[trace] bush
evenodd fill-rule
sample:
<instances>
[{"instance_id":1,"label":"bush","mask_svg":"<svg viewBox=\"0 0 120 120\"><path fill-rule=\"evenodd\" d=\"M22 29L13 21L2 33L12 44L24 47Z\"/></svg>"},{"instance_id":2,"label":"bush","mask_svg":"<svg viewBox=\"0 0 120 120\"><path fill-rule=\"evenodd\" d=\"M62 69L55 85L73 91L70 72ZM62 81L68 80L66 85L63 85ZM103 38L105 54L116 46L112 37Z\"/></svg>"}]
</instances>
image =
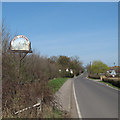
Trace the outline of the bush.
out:
<instances>
[{"instance_id":1,"label":"bush","mask_svg":"<svg viewBox=\"0 0 120 120\"><path fill-rule=\"evenodd\" d=\"M67 72L64 70L62 70L59 74L60 77L67 78L65 77L69 78L73 78L74 76L74 74L69 73L71 72Z\"/></svg>"},{"instance_id":2,"label":"bush","mask_svg":"<svg viewBox=\"0 0 120 120\"><path fill-rule=\"evenodd\" d=\"M61 77L73 77L75 74L75 76L80 75L78 74L84 71L82 64L82 63L79 59L78 57L70 57L72 58L65 56L59 56L57 60L56 60L59 67L62 71L61 74L60 72ZM73 74L70 73L65 71L67 69L71 70L70 69L73 71Z\"/></svg>"},{"instance_id":3,"label":"bush","mask_svg":"<svg viewBox=\"0 0 120 120\"><path fill-rule=\"evenodd\" d=\"M25 117L25 116L21 114L20 116L15 116L14 113L15 112L21 109L34 105L37 101L38 98L42 98L44 103L44 104L49 105L54 99L53 95L54 96L51 91L51 88L47 86L48 84L48 80L58 76L57 69L58 69L56 64L49 61L48 58L44 57L39 55L34 52L31 54L26 56L21 63L20 72L20 77L18 78L18 53L11 53L8 51L9 47L9 43L11 38L10 35L10 33L6 30L7 28L3 26L2 29L2 50L3 48L2 55L2 84L3 88L2 93L3 93L2 98L2 106L3 118L10 118L14 116L15 117ZM26 118L27 117L36 117L32 114L31 116L31 113L27 114ZM36 116L37 118L37 114L36 111L33 111ZM23 54L20 55L23 56Z\"/></svg>"},{"instance_id":4,"label":"bush","mask_svg":"<svg viewBox=\"0 0 120 120\"><path fill-rule=\"evenodd\" d=\"M97 74L89 74L88 77L95 79L100 79L100 76Z\"/></svg>"},{"instance_id":5,"label":"bush","mask_svg":"<svg viewBox=\"0 0 120 120\"><path fill-rule=\"evenodd\" d=\"M59 68L62 67L61 69L64 69L70 65L71 60L70 58L65 56L61 56L59 60L57 60L57 57L49 58L42 56L41 56L33 51L33 53L29 55L29 54L21 61L20 72L20 76L19 73L18 66L19 54L17 53L11 53L7 50L9 50L9 45L11 38L13 38L7 30L7 27L3 25L2 30L2 74L3 94L2 100L3 108L2 106L3 113L3 117L13 117L14 112L33 104L37 102L37 98L42 97L45 104L50 104L51 101L54 100L53 97L54 96L51 92L51 90L48 86L48 81L51 79L56 78L60 76L65 77L74 77L74 75L63 71L59 75ZM76 59L74 59L74 61L72 65L71 65L77 72L78 73L80 69L81 67L82 69L82 63L80 62ZM30 114L27 114L27 117L35 117ZM36 114L36 111L32 111ZM20 55L23 56L23 54ZM24 117L26 116L21 116Z\"/></svg>"},{"instance_id":6,"label":"bush","mask_svg":"<svg viewBox=\"0 0 120 120\"><path fill-rule=\"evenodd\" d=\"M111 84L120 88L120 80L117 80L105 78L102 80L105 82L111 83Z\"/></svg>"}]
</instances>

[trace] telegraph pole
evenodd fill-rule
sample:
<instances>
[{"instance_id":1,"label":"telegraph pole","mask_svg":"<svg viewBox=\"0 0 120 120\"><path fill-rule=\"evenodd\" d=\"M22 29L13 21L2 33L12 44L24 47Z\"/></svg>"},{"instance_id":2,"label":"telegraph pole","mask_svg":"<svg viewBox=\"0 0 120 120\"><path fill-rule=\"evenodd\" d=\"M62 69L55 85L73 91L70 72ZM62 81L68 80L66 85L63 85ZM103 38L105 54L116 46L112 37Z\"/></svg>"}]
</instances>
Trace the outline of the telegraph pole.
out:
<instances>
[{"instance_id":1,"label":"telegraph pole","mask_svg":"<svg viewBox=\"0 0 120 120\"><path fill-rule=\"evenodd\" d=\"M90 75L91 73L91 60L90 62Z\"/></svg>"},{"instance_id":2,"label":"telegraph pole","mask_svg":"<svg viewBox=\"0 0 120 120\"><path fill-rule=\"evenodd\" d=\"M114 68L115 66L115 61L114 63Z\"/></svg>"}]
</instances>

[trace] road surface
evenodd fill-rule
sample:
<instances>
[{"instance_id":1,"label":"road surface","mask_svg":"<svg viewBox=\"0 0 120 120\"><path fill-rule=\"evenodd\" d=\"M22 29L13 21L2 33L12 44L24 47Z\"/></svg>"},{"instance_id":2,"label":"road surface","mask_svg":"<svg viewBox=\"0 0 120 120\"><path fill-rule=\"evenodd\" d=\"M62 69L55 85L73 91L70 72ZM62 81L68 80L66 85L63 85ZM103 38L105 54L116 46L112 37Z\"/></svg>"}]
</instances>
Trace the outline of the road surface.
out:
<instances>
[{"instance_id":1,"label":"road surface","mask_svg":"<svg viewBox=\"0 0 120 120\"><path fill-rule=\"evenodd\" d=\"M75 91L78 105L82 118L118 118L118 91L116 90L101 84L98 84L98 83L91 80L86 79L87 73L84 73L84 74L77 78L74 82Z\"/></svg>"}]
</instances>

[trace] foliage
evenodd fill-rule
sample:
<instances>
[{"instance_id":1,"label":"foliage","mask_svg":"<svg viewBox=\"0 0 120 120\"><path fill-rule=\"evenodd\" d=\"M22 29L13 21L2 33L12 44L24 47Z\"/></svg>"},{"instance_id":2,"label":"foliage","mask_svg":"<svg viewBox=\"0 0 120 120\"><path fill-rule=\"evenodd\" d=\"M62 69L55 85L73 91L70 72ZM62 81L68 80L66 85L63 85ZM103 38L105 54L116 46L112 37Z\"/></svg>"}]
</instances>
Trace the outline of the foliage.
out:
<instances>
[{"instance_id":1,"label":"foliage","mask_svg":"<svg viewBox=\"0 0 120 120\"><path fill-rule=\"evenodd\" d=\"M104 78L103 80L104 82L112 84L112 85L117 87L120 88L120 80L108 79L110 78Z\"/></svg>"},{"instance_id":2,"label":"foliage","mask_svg":"<svg viewBox=\"0 0 120 120\"><path fill-rule=\"evenodd\" d=\"M6 118L9 117L9 118L14 117L25 117L25 115L21 114L16 116L14 113L19 110L33 105L33 104L37 103L38 98L42 98L44 104L50 105L51 102L54 101L54 97L50 87L48 85L48 80L57 77L57 67L54 63L50 63L49 59L38 54L34 52L30 55L27 55L23 61L21 61L20 73L20 77L18 79L18 66L19 54L17 53L10 53L9 50L9 45L11 38L10 31L9 33L7 27L3 25L2 30L2 55L2 89L3 87L2 91L3 95L2 100L2 106L3 118L6 117ZM43 115L38 115L34 109L32 112L33 113L28 112L26 113L26 117L40 117ZM20 55L23 56L23 54Z\"/></svg>"},{"instance_id":3,"label":"foliage","mask_svg":"<svg viewBox=\"0 0 120 120\"><path fill-rule=\"evenodd\" d=\"M49 80L60 77L72 77L75 75L79 74L80 70L82 70L82 63L76 58L72 58L65 56L58 56L60 57L53 56L49 58L42 56L34 51L33 52L32 54L28 54L21 62L20 71L20 77L19 74L18 64L19 60L19 54L17 53L10 53L9 51L9 47L10 41L13 37L10 33L7 27L3 23L2 30L2 77L3 91L2 89L3 94L2 101L2 105L3 117L25 117L25 115L21 114L17 116L14 115L14 112L24 108L32 105L36 103L38 98L43 98L43 103L50 106L50 103L54 101L54 96L52 90L48 85ZM62 78L64 79L59 79L52 83L56 86L54 92L60 88L62 84L66 81L66 78ZM26 117L40 117L43 115L38 115L34 109L33 111L26 113ZM66 68L73 69L74 73L74 74L67 73L65 70ZM62 69L62 73L59 72L59 69ZM20 55L23 57L23 54Z\"/></svg>"},{"instance_id":4,"label":"foliage","mask_svg":"<svg viewBox=\"0 0 120 120\"><path fill-rule=\"evenodd\" d=\"M66 56L59 56L58 61L59 70L60 69L63 71L60 73L61 77L73 77L74 75L78 75L82 72L83 72L84 69L83 68L82 63L79 59L78 57L72 57L70 58ZM71 73L70 72L70 68L73 72L73 74ZM69 69L69 72L66 72L66 69Z\"/></svg>"},{"instance_id":5,"label":"foliage","mask_svg":"<svg viewBox=\"0 0 120 120\"><path fill-rule=\"evenodd\" d=\"M67 68L69 66L70 62L70 58L66 56L59 56L58 61L57 61L60 66L63 67Z\"/></svg>"},{"instance_id":6,"label":"foliage","mask_svg":"<svg viewBox=\"0 0 120 120\"><path fill-rule=\"evenodd\" d=\"M75 56L77 57L71 57L70 67L69 65L70 69L73 69L75 75L78 75L84 71L84 69L82 65L82 63L79 59L79 57Z\"/></svg>"},{"instance_id":7,"label":"foliage","mask_svg":"<svg viewBox=\"0 0 120 120\"><path fill-rule=\"evenodd\" d=\"M89 74L88 77L91 78L96 79L100 79L100 76L96 74Z\"/></svg>"},{"instance_id":8,"label":"foliage","mask_svg":"<svg viewBox=\"0 0 120 120\"><path fill-rule=\"evenodd\" d=\"M117 89L120 89L120 87L115 86L115 85L108 82L102 81L98 81L100 82L110 86Z\"/></svg>"},{"instance_id":9,"label":"foliage","mask_svg":"<svg viewBox=\"0 0 120 120\"><path fill-rule=\"evenodd\" d=\"M104 73L109 69L108 66L101 61L93 61L92 65L90 69L91 72L94 73L98 74L99 73Z\"/></svg>"}]
</instances>

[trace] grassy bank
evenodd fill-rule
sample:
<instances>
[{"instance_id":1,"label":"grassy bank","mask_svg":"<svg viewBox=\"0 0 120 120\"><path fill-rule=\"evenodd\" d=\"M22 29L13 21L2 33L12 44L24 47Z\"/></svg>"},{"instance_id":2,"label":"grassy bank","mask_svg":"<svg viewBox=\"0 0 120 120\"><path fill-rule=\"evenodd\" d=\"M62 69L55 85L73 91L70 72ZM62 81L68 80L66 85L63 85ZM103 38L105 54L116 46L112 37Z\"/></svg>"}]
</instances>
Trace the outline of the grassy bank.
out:
<instances>
[{"instance_id":1,"label":"grassy bank","mask_svg":"<svg viewBox=\"0 0 120 120\"><path fill-rule=\"evenodd\" d=\"M66 81L68 78L55 78L57 79L50 80L48 84L49 84L49 85L52 89L53 93L55 94ZM54 112L51 114L48 113L46 117L47 118L63 118L67 116L64 116L64 112L59 110L56 108L52 111Z\"/></svg>"},{"instance_id":2,"label":"grassy bank","mask_svg":"<svg viewBox=\"0 0 120 120\"><path fill-rule=\"evenodd\" d=\"M102 81L98 81L100 82L110 86L119 90L120 90L120 88L110 83Z\"/></svg>"},{"instance_id":3,"label":"grassy bank","mask_svg":"<svg viewBox=\"0 0 120 120\"><path fill-rule=\"evenodd\" d=\"M52 89L53 93L54 93L59 90L61 86L65 83L68 78L57 78L52 80L51 81L50 79L49 84Z\"/></svg>"}]
</instances>

